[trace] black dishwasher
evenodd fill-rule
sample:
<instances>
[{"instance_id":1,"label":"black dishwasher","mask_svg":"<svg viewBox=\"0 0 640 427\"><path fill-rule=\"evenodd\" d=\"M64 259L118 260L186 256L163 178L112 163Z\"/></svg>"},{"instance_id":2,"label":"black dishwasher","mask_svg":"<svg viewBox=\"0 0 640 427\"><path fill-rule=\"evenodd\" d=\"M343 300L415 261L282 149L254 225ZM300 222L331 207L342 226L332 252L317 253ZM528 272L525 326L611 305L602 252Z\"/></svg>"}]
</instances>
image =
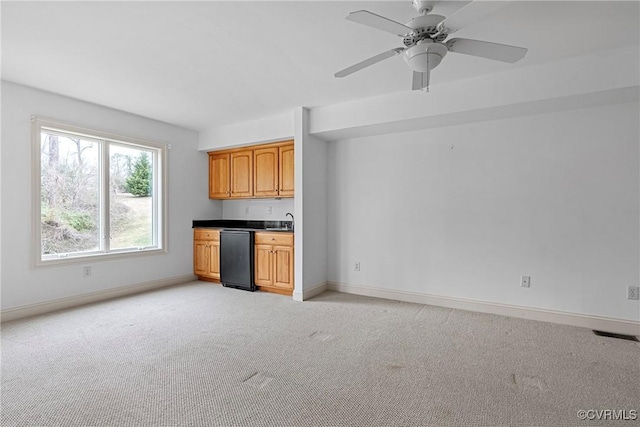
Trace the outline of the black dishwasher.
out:
<instances>
[{"instance_id":1,"label":"black dishwasher","mask_svg":"<svg viewBox=\"0 0 640 427\"><path fill-rule=\"evenodd\" d=\"M254 232L243 230L222 230L220 234L220 274L222 286L236 288L251 291L255 291L254 274Z\"/></svg>"}]
</instances>

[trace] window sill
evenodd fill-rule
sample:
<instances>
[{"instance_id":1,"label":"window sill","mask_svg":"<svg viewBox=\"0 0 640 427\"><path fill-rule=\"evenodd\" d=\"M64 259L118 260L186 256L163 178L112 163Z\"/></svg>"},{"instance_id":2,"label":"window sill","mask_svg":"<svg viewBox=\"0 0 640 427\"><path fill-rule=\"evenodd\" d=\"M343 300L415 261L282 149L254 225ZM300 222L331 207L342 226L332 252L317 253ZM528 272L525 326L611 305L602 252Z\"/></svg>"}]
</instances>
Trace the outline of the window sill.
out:
<instances>
[{"instance_id":1,"label":"window sill","mask_svg":"<svg viewBox=\"0 0 640 427\"><path fill-rule=\"evenodd\" d=\"M70 256L52 259L36 260L35 265L37 267L42 267L75 264L86 264L92 262L99 262L120 259L131 259L140 257L167 254L167 249L148 249L146 250L131 250L118 252L89 254Z\"/></svg>"}]
</instances>

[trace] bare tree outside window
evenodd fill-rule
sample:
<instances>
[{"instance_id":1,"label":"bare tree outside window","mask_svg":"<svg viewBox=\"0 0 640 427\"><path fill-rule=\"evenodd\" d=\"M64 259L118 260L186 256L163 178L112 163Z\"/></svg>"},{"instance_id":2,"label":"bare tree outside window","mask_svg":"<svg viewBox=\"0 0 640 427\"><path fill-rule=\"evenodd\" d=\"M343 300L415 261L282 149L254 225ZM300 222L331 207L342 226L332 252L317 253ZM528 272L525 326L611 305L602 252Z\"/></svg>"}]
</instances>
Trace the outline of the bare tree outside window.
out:
<instances>
[{"instance_id":1,"label":"bare tree outside window","mask_svg":"<svg viewBox=\"0 0 640 427\"><path fill-rule=\"evenodd\" d=\"M41 236L43 254L52 254L98 250L99 212L98 206L99 188L99 177L97 171L99 152L96 143L78 138L65 137L43 132L41 147L41 219L42 223Z\"/></svg>"}]
</instances>

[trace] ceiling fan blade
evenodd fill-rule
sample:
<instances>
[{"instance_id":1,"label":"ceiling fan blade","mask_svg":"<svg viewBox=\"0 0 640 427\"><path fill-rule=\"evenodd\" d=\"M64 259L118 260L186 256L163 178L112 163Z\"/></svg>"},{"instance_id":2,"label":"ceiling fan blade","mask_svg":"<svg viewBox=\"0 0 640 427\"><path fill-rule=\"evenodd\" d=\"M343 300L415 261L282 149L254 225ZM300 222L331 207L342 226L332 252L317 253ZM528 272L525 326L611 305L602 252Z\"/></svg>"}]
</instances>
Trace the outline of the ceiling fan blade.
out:
<instances>
[{"instance_id":1,"label":"ceiling fan blade","mask_svg":"<svg viewBox=\"0 0 640 427\"><path fill-rule=\"evenodd\" d=\"M520 47L470 39L458 38L454 38L445 43L450 52L465 54L500 61L511 63L515 63L524 57L529 49Z\"/></svg>"},{"instance_id":2,"label":"ceiling fan blade","mask_svg":"<svg viewBox=\"0 0 640 427\"><path fill-rule=\"evenodd\" d=\"M395 48L377 55L360 62L342 70L334 74L334 76L339 78L347 76L355 72L384 60L392 57L397 55L405 50L405 48Z\"/></svg>"},{"instance_id":3,"label":"ceiling fan blade","mask_svg":"<svg viewBox=\"0 0 640 427\"><path fill-rule=\"evenodd\" d=\"M446 18L438 24L438 28L439 32L449 34L475 22L481 18L489 14L494 12L510 3L509 1L497 1L475 0L460 9L450 16Z\"/></svg>"},{"instance_id":4,"label":"ceiling fan blade","mask_svg":"<svg viewBox=\"0 0 640 427\"><path fill-rule=\"evenodd\" d=\"M425 89L428 91L430 76L430 71L422 72L414 71L413 74L412 86L412 90L421 90Z\"/></svg>"},{"instance_id":5,"label":"ceiling fan blade","mask_svg":"<svg viewBox=\"0 0 640 427\"><path fill-rule=\"evenodd\" d=\"M348 20L365 25L400 36L404 36L410 34L413 30L413 29L402 24L387 18L365 10L351 12L346 18Z\"/></svg>"}]
</instances>

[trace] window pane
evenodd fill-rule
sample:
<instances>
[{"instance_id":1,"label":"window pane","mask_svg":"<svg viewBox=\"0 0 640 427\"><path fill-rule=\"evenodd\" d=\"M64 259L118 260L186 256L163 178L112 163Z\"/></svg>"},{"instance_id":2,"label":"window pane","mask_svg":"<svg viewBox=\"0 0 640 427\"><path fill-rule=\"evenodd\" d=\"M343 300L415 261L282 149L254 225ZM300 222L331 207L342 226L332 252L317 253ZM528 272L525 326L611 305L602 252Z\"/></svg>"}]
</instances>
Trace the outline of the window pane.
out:
<instances>
[{"instance_id":1,"label":"window pane","mask_svg":"<svg viewBox=\"0 0 640 427\"><path fill-rule=\"evenodd\" d=\"M111 143L109 148L110 170L110 249L115 250L154 246L153 220L154 204L154 190L153 186L154 158L153 151Z\"/></svg>"},{"instance_id":2,"label":"window pane","mask_svg":"<svg viewBox=\"0 0 640 427\"><path fill-rule=\"evenodd\" d=\"M76 136L50 132L43 130L41 136L41 254L45 256L98 250L100 245L99 235L100 229L99 201L100 189L100 176L98 172L100 153L99 143L86 140Z\"/></svg>"}]
</instances>

